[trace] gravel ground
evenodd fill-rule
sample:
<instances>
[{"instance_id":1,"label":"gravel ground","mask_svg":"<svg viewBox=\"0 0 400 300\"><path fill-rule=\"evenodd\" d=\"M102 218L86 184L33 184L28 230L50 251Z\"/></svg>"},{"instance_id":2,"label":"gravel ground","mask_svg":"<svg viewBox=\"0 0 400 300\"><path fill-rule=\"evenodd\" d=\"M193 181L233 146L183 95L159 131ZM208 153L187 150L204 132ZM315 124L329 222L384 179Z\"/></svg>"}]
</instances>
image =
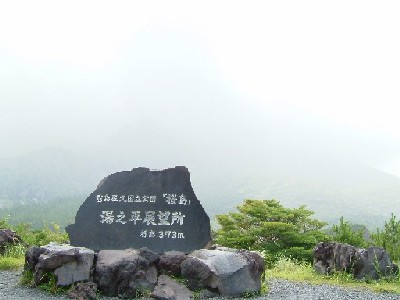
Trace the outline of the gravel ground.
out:
<instances>
[{"instance_id":1,"label":"gravel ground","mask_svg":"<svg viewBox=\"0 0 400 300\"><path fill-rule=\"evenodd\" d=\"M281 280L275 280L271 282L270 291L267 296L263 298L259 298L259 300L263 299L274 300L281 300L285 299L290 300L300 299L309 300L321 300L325 299L332 300L351 300L395 300L400 299L400 295L385 293L376 293L370 292L364 289L353 289L345 288L329 285L314 285L303 283L297 283Z\"/></svg>"},{"instance_id":2,"label":"gravel ground","mask_svg":"<svg viewBox=\"0 0 400 300\"><path fill-rule=\"evenodd\" d=\"M325 300L375 300L400 300L400 295L385 293L374 293L361 289L350 289L327 285L314 285L302 283L297 283L281 280L274 280L270 282L270 292L265 296L252 299L255 300ZM65 296L54 296L38 289L21 286L18 284L21 271L0 271L0 299L9 300L26 299L28 300L69 299ZM117 298L102 297L101 299L108 300L117 299Z\"/></svg>"},{"instance_id":3,"label":"gravel ground","mask_svg":"<svg viewBox=\"0 0 400 300\"><path fill-rule=\"evenodd\" d=\"M33 299L36 300L59 299L59 300L64 299L68 299L70 298L59 296L54 296L45 292L41 290L22 286L19 285L19 279L21 275L21 271L0 271L0 299L9 300Z\"/></svg>"}]
</instances>

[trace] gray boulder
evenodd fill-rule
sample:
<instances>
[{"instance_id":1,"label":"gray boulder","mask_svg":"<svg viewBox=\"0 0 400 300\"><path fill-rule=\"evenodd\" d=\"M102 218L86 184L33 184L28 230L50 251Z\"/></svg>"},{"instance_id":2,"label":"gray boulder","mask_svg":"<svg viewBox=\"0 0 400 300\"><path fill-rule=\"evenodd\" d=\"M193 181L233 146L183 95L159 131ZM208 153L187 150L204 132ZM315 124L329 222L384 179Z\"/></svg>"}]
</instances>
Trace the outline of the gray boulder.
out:
<instances>
[{"instance_id":1,"label":"gray boulder","mask_svg":"<svg viewBox=\"0 0 400 300\"><path fill-rule=\"evenodd\" d=\"M152 297L159 300L176 300L193 299L194 297L193 293L184 285L176 281L168 275L160 275L158 278L158 282L154 290L151 294Z\"/></svg>"},{"instance_id":2,"label":"gray boulder","mask_svg":"<svg viewBox=\"0 0 400 300\"><path fill-rule=\"evenodd\" d=\"M92 250L78 247L73 247L69 245L51 243L44 246L30 248L26 253L26 264L25 268L33 271L34 273L35 284L37 285L41 283L46 272L51 272L55 274L57 278L57 286L63 286L70 285L76 282L83 281L89 281L91 276L91 270L93 265L94 253Z\"/></svg>"},{"instance_id":3,"label":"gray boulder","mask_svg":"<svg viewBox=\"0 0 400 300\"><path fill-rule=\"evenodd\" d=\"M158 263L158 267L161 274L163 274L175 276L179 276L181 272L180 267L181 263L186 259L186 257L185 253L178 251L168 251L160 255L160 259Z\"/></svg>"},{"instance_id":4,"label":"gray boulder","mask_svg":"<svg viewBox=\"0 0 400 300\"><path fill-rule=\"evenodd\" d=\"M382 277L386 277L398 273L398 266L394 264L391 260L389 254L382 248L374 247L370 247L366 249L358 249L357 254L357 259L354 265L353 272L355 278L360 279L366 278L367 279L378 279Z\"/></svg>"},{"instance_id":5,"label":"gray boulder","mask_svg":"<svg viewBox=\"0 0 400 300\"><path fill-rule=\"evenodd\" d=\"M35 268L39 260L40 255L45 252L45 248L36 246L31 246L25 253L25 268L26 270L35 271Z\"/></svg>"},{"instance_id":6,"label":"gray boulder","mask_svg":"<svg viewBox=\"0 0 400 300\"><path fill-rule=\"evenodd\" d=\"M221 295L225 297L238 297L248 292L259 292L261 288L261 276L264 271L264 262L262 258L259 254L245 250L237 250L226 248L217 248L214 250L207 250L205 249L193 251L181 265L182 276L188 280L189 288L196 289L205 287L218 292Z\"/></svg>"},{"instance_id":7,"label":"gray boulder","mask_svg":"<svg viewBox=\"0 0 400 300\"><path fill-rule=\"evenodd\" d=\"M157 264L159 256L146 248L139 249L115 250L102 250L98 252L97 263L95 268L94 281L98 284L98 288L107 296L136 297L141 294L146 294L152 292L157 283Z\"/></svg>"},{"instance_id":8,"label":"gray boulder","mask_svg":"<svg viewBox=\"0 0 400 300\"><path fill-rule=\"evenodd\" d=\"M388 254L384 249L377 247L371 247L367 249L359 248L346 244L323 242L317 245L314 249L314 268L318 273L325 274L329 274L336 271L343 271L352 274L357 279L378 279L398 272L398 268L397 265L393 264Z\"/></svg>"},{"instance_id":9,"label":"gray boulder","mask_svg":"<svg viewBox=\"0 0 400 300\"><path fill-rule=\"evenodd\" d=\"M341 271L350 272L352 269L357 258L357 248L353 246L346 244L336 243L322 242L317 245L314 249L314 268L318 273L323 274L329 274L336 271Z\"/></svg>"},{"instance_id":10,"label":"gray boulder","mask_svg":"<svg viewBox=\"0 0 400 300\"><path fill-rule=\"evenodd\" d=\"M180 267L181 269L181 274L187 281L188 287L192 290L198 290L206 287L210 278L212 274L211 268L205 261L193 256L189 256L185 261L183 261ZM209 250L212 251L214 250Z\"/></svg>"},{"instance_id":11,"label":"gray boulder","mask_svg":"<svg viewBox=\"0 0 400 300\"><path fill-rule=\"evenodd\" d=\"M77 283L67 294L68 298L72 299L83 300L96 300L97 298L97 286L95 283L91 282L83 282L81 283Z\"/></svg>"}]
</instances>

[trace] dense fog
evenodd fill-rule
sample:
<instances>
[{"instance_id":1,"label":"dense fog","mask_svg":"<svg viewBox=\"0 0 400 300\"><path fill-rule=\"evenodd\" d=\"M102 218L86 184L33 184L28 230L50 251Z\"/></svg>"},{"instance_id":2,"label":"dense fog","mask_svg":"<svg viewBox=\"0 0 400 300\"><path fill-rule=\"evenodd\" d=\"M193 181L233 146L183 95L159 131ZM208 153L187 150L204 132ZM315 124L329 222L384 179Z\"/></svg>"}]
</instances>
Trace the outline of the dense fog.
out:
<instances>
[{"instance_id":1,"label":"dense fog","mask_svg":"<svg viewBox=\"0 0 400 300\"><path fill-rule=\"evenodd\" d=\"M337 194L357 190L358 195L366 195L369 187L384 194L400 186L400 138L400 123L397 115L400 42L393 37L400 25L394 9L364 3L359 5L340 1L328 5L314 1L293 4L254 2L250 4L228 2L192 4L177 1L142 4L128 2L110 3L86 2L81 5L74 1L62 4L44 0L20 6L12 3L2 4L0 11L0 155L3 175L10 170L25 168L35 170L64 168L60 164L75 165L76 174L88 173L90 185L109 173L141 166L159 169L181 165L187 166L192 174L192 181L211 212L214 197L223 198L226 203L221 209L227 209L243 197L271 198L277 197L294 205L311 202L317 210L332 200L325 194L331 190L350 203L357 197ZM300 195L301 185L312 186L313 192ZM55 163L49 158L55 153L68 153ZM32 158L45 155L32 166Z\"/></svg>"}]
</instances>

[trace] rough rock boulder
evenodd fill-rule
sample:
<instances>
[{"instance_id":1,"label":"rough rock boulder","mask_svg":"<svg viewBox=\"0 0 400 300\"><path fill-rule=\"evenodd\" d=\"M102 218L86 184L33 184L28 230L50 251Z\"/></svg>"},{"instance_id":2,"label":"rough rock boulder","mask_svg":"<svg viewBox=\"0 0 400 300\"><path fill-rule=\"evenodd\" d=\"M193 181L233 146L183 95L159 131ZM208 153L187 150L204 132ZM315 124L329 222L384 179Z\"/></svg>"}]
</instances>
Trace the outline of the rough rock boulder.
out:
<instances>
[{"instance_id":1,"label":"rough rock boulder","mask_svg":"<svg viewBox=\"0 0 400 300\"><path fill-rule=\"evenodd\" d=\"M176 281L168 275L160 275L158 279L157 285L151 295L153 298L161 300L174 300L193 299L194 297L192 292L184 285Z\"/></svg>"},{"instance_id":2,"label":"rough rock boulder","mask_svg":"<svg viewBox=\"0 0 400 300\"><path fill-rule=\"evenodd\" d=\"M245 250L237 250L225 248L217 248L214 250L207 250L205 249L193 251L181 265L182 276L188 281L189 288L193 289L206 288L216 291L221 295L225 297L238 297L248 292L259 292L261 288L261 276L264 271L264 262L262 258L259 254Z\"/></svg>"},{"instance_id":3,"label":"rough rock boulder","mask_svg":"<svg viewBox=\"0 0 400 300\"><path fill-rule=\"evenodd\" d=\"M186 259L186 257L185 253L178 251L168 251L160 255L160 259L158 263L158 268L161 274L163 274L175 276L179 276L181 272L180 267L181 263Z\"/></svg>"},{"instance_id":4,"label":"rough rock boulder","mask_svg":"<svg viewBox=\"0 0 400 300\"><path fill-rule=\"evenodd\" d=\"M383 248L375 247L369 247L368 249L358 248L347 244L323 242L317 245L314 249L314 269L321 274L328 274L337 271L342 271L350 273L357 279L376 279L397 273L398 271L398 267L391 260L388 253Z\"/></svg>"},{"instance_id":5,"label":"rough rock boulder","mask_svg":"<svg viewBox=\"0 0 400 300\"><path fill-rule=\"evenodd\" d=\"M120 250L101 250L98 254L94 277L95 282L98 284L98 288L107 296L135 297L141 293L152 292L157 282L157 264L159 256L146 248L142 248L138 250L134 249Z\"/></svg>"},{"instance_id":6,"label":"rough rock boulder","mask_svg":"<svg viewBox=\"0 0 400 300\"><path fill-rule=\"evenodd\" d=\"M328 274L337 271L341 271L350 272L356 259L357 248L353 246L347 244L335 243L319 243L314 249L314 269L318 272L322 274Z\"/></svg>"},{"instance_id":7,"label":"rough rock boulder","mask_svg":"<svg viewBox=\"0 0 400 300\"><path fill-rule=\"evenodd\" d=\"M97 298L97 286L95 283L91 282L84 282L82 283L78 283L74 286L72 288L67 294L67 295L70 299L85 300L96 300Z\"/></svg>"},{"instance_id":8,"label":"rough rock boulder","mask_svg":"<svg viewBox=\"0 0 400 300\"><path fill-rule=\"evenodd\" d=\"M33 271L36 285L41 283L44 273L49 272L53 272L57 278L57 286L66 286L81 281L89 281L91 276L91 270L93 265L94 255L94 251L89 249L54 243L51 243L47 245L39 247L34 246L27 251L25 259L26 263L25 268Z\"/></svg>"},{"instance_id":9,"label":"rough rock boulder","mask_svg":"<svg viewBox=\"0 0 400 300\"><path fill-rule=\"evenodd\" d=\"M388 253L382 248L376 247L370 247L366 249L358 249L357 254L357 259L354 266L354 274L355 278L360 279L367 278L374 279L378 279L382 277L385 277L399 273L398 272L398 266L392 262L390 258Z\"/></svg>"}]
</instances>

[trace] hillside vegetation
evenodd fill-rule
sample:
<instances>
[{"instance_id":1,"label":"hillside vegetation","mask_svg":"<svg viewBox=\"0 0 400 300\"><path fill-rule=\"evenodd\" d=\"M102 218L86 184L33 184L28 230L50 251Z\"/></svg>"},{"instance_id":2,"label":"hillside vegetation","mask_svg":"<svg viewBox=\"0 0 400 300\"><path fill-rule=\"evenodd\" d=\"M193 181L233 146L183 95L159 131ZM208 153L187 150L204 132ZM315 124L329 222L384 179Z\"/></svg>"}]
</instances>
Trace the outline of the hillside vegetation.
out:
<instances>
[{"instance_id":1,"label":"hillside vegetation","mask_svg":"<svg viewBox=\"0 0 400 300\"><path fill-rule=\"evenodd\" d=\"M28 223L35 229L39 229L49 224L56 223L62 228L64 228L68 225L74 223L76 213L86 197L82 196L80 197L60 197L53 199L50 201L32 201L12 203L6 202L4 206L0 211L0 219L7 219L10 224L15 225L22 223Z\"/></svg>"}]
</instances>

